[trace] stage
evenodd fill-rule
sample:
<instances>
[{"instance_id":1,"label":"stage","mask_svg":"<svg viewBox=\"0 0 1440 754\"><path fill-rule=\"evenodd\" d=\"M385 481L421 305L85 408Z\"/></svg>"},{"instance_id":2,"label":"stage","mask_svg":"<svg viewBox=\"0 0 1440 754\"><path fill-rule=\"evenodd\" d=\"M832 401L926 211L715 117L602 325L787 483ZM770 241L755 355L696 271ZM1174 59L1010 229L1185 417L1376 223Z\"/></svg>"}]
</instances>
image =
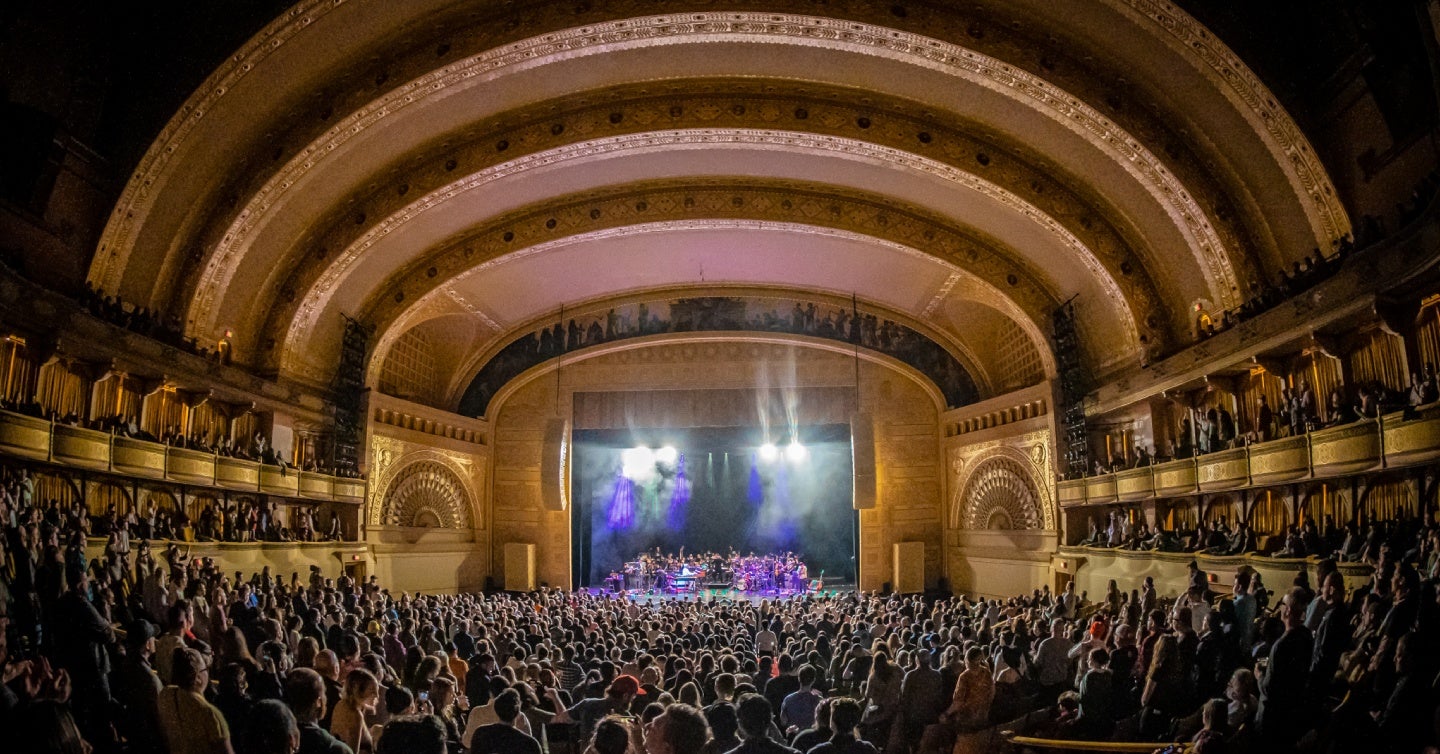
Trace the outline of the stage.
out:
<instances>
[{"instance_id":1,"label":"stage","mask_svg":"<svg viewBox=\"0 0 1440 754\"><path fill-rule=\"evenodd\" d=\"M618 592L596 587L590 587L585 590L592 596L605 596L622 597L632 602L699 601L722 600L756 603L763 601L834 597L855 592L855 584L828 584L825 588L815 591L805 591L787 590L741 591L734 588L704 588L694 591L662 591L633 589Z\"/></svg>"}]
</instances>

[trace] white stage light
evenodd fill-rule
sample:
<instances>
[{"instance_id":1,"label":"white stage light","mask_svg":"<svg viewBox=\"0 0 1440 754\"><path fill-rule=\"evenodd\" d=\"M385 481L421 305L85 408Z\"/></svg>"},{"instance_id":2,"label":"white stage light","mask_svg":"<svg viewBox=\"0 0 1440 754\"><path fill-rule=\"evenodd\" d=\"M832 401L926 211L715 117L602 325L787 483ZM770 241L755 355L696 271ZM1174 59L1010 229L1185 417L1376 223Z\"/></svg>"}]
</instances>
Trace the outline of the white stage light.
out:
<instances>
[{"instance_id":1,"label":"white stage light","mask_svg":"<svg viewBox=\"0 0 1440 754\"><path fill-rule=\"evenodd\" d=\"M622 472L628 479L639 480L647 478L654 474L655 468L655 452L646 447L641 446L624 450L621 455L622 467Z\"/></svg>"},{"instance_id":2,"label":"white stage light","mask_svg":"<svg viewBox=\"0 0 1440 754\"><path fill-rule=\"evenodd\" d=\"M678 451L672 446L667 445L656 451L654 455L655 461L661 464L668 465L674 465L678 458Z\"/></svg>"},{"instance_id":3,"label":"white stage light","mask_svg":"<svg viewBox=\"0 0 1440 754\"><path fill-rule=\"evenodd\" d=\"M786 448L785 453L787 460L793 463L799 463L805 460L808 456L808 449L797 440L793 440Z\"/></svg>"},{"instance_id":4,"label":"white stage light","mask_svg":"<svg viewBox=\"0 0 1440 754\"><path fill-rule=\"evenodd\" d=\"M776 445L767 441L766 443L759 447L759 455L761 459L766 462L772 462L778 459L779 455L779 451Z\"/></svg>"}]
</instances>

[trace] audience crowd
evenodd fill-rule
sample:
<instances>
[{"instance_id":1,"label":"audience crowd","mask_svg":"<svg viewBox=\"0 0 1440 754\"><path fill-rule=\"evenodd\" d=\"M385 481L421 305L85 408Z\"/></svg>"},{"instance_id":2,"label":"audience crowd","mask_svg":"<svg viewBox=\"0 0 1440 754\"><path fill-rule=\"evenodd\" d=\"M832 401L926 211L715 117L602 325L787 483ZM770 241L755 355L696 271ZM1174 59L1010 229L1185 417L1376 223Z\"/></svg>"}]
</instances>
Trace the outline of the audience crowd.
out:
<instances>
[{"instance_id":1,"label":"audience crowd","mask_svg":"<svg viewBox=\"0 0 1440 754\"><path fill-rule=\"evenodd\" d=\"M1126 594L1114 581L1098 603L1070 586L1056 594L1045 588L1005 600L834 593L767 601L736 599L637 600L583 591L444 595L392 594L377 583L321 574L223 573L212 561L187 557L175 544L157 558L140 543L132 566L115 536L101 558L89 559L74 514L38 506L18 473L0 497L0 668L0 724L16 751L183 752L532 752L661 753L676 752L981 752L1005 747L1002 731L1054 739L1194 742L1196 752L1418 752L1436 743L1437 601L1440 531L1429 526L1369 534L1356 548L1373 575L1348 587L1334 560L1319 560L1312 582L1304 569L1284 592L1272 595L1249 568L1235 572L1224 595L1194 563L1184 595L1162 599L1151 580Z\"/></svg>"}]
</instances>

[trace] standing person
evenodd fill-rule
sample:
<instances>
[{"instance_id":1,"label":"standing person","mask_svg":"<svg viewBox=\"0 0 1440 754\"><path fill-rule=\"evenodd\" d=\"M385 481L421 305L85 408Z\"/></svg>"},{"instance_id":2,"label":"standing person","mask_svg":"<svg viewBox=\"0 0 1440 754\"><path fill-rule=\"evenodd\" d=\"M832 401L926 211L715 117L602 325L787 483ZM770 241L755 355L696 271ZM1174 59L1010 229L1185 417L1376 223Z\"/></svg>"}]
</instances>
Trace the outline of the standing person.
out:
<instances>
[{"instance_id":1,"label":"standing person","mask_svg":"<svg viewBox=\"0 0 1440 754\"><path fill-rule=\"evenodd\" d=\"M809 664L801 666L798 677L800 688L784 698L781 707L780 719L783 730L789 733L812 727L815 721L816 709L823 696L814 689L816 670Z\"/></svg>"},{"instance_id":2,"label":"standing person","mask_svg":"<svg viewBox=\"0 0 1440 754\"><path fill-rule=\"evenodd\" d=\"M958 678L949 708L942 714L941 720L954 726L957 735L954 747L954 754L979 754L986 750L988 741L984 733L988 725L990 710L995 694L995 686L991 671L986 664L984 651L978 646L971 646L965 653L965 669Z\"/></svg>"},{"instance_id":3,"label":"standing person","mask_svg":"<svg viewBox=\"0 0 1440 754\"><path fill-rule=\"evenodd\" d=\"M916 750L927 726L937 723L948 702L946 690L942 688L940 672L932 668L925 653L916 651L912 656L912 663L902 682L899 715L892 742L898 742L900 748L905 751Z\"/></svg>"},{"instance_id":4,"label":"standing person","mask_svg":"<svg viewBox=\"0 0 1440 754\"><path fill-rule=\"evenodd\" d=\"M319 674L308 668L296 668L291 671L286 683L284 700L296 718L300 731L300 746L297 754L353 754L350 748L332 735L318 723L326 713L326 687Z\"/></svg>"},{"instance_id":5,"label":"standing person","mask_svg":"<svg viewBox=\"0 0 1440 754\"><path fill-rule=\"evenodd\" d=\"M737 721L744 740L740 746L730 752L730 754L799 754L796 750L774 740L769 736L773 723L770 706L763 696L756 694L746 694L740 698L737 707Z\"/></svg>"},{"instance_id":6,"label":"standing person","mask_svg":"<svg viewBox=\"0 0 1440 754\"><path fill-rule=\"evenodd\" d=\"M342 693L333 713L329 729L333 735L357 753L373 751L374 746L365 718L374 714L379 695L379 682L373 674L364 669L354 669L348 674Z\"/></svg>"},{"instance_id":7,"label":"standing person","mask_svg":"<svg viewBox=\"0 0 1440 754\"><path fill-rule=\"evenodd\" d=\"M473 732L468 741L470 754L541 754L541 748L537 740L515 728L515 721L520 715L521 700L518 692L513 689L506 689L494 699L494 708L499 722L479 726Z\"/></svg>"},{"instance_id":8,"label":"standing person","mask_svg":"<svg viewBox=\"0 0 1440 754\"><path fill-rule=\"evenodd\" d=\"M1308 728L1306 718L1308 711L1304 694L1314 647L1313 635L1304 625L1305 591L1297 587L1291 590L1282 601L1281 615L1286 631L1271 647L1266 668L1260 684L1261 693L1258 720L1261 737L1280 748L1292 746Z\"/></svg>"},{"instance_id":9,"label":"standing person","mask_svg":"<svg viewBox=\"0 0 1440 754\"><path fill-rule=\"evenodd\" d=\"M646 726L644 734L645 754L686 754L700 751L710 740L711 732L703 714L693 706L682 704L672 704Z\"/></svg>"},{"instance_id":10,"label":"standing person","mask_svg":"<svg viewBox=\"0 0 1440 754\"><path fill-rule=\"evenodd\" d=\"M185 649L176 653L172 667L173 684L163 689L158 695L157 706L159 726L170 754L233 754L229 728L221 711L205 700L203 693L209 684L208 670L205 658L197 650Z\"/></svg>"},{"instance_id":11,"label":"standing person","mask_svg":"<svg viewBox=\"0 0 1440 754\"><path fill-rule=\"evenodd\" d=\"M832 701L830 705L830 722L832 733L829 740L819 744L809 750L808 754L878 754L878 750L869 742L859 739L856 735L856 729L860 722L862 715L859 705L852 699L840 698Z\"/></svg>"},{"instance_id":12,"label":"standing person","mask_svg":"<svg viewBox=\"0 0 1440 754\"><path fill-rule=\"evenodd\" d=\"M108 726L107 713L112 700L109 684L110 662L110 647L116 642L113 628L88 599L89 583L87 571L73 563L66 567L66 578L70 588L55 603L53 617L47 624L53 631L55 654L59 666L68 672L75 691L72 701L78 723L87 740L103 741L102 730Z\"/></svg>"},{"instance_id":13,"label":"standing person","mask_svg":"<svg viewBox=\"0 0 1440 754\"><path fill-rule=\"evenodd\" d=\"M1047 705L1055 700L1071 680L1069 653L1073 647L1063 619L1057 618L1051 621L1051 635L1039 644L1033 658L1034 663L1038 670L1039 704Z\"/></svg>"},{"instance_id":14,"label":"standing person","mask_svg":"<svg viewBox=\"0 0 1440 754\"><path fill-rule=\"evenodd\" d=\"M890 729L899 710L903 677L903 671L891 662L885 651L876 651L866 684L864 700L866 706L861 721L866 733L866 739L883 745L889 739Z\"/></svg>"}]
</instances>

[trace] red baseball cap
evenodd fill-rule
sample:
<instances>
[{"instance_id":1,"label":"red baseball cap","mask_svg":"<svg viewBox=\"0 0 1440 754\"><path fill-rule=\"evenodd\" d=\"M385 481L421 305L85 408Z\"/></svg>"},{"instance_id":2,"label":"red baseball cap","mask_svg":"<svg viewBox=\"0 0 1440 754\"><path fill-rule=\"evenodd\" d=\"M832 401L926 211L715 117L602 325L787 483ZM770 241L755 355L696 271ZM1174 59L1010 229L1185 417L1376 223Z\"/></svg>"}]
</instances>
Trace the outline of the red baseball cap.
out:
<instances>
[{"instance_id":1,"label":"red baseball cap","mask_svg":"<svg viewBox=\"0 0 1440 754\"><path fill-rule=\"evenodd\" d=\"M642 688L638 679L631 675L620 675L613 680L608 688L610 692L618 694L632 694L642 696L647 695L647 692Z\"/></svg>"}]
</instances>

